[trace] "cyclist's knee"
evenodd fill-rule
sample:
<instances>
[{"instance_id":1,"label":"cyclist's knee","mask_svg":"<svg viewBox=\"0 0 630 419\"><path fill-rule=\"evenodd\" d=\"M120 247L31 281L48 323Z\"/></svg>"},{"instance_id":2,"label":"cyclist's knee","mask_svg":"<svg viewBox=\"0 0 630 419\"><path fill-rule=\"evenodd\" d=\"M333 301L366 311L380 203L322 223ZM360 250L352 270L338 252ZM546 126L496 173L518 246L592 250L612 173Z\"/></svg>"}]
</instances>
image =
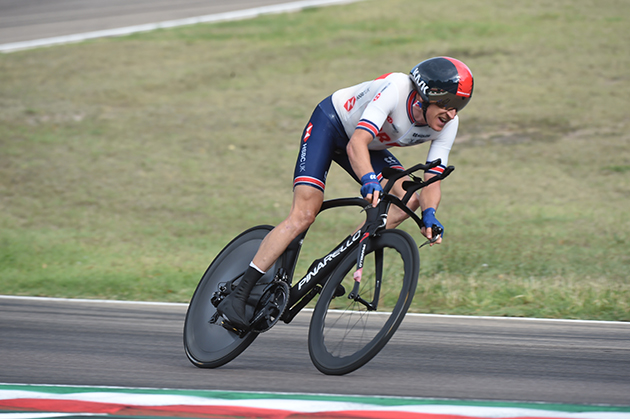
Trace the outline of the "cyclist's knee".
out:
<instances>
[{"instance_id":1,"label":"cyclist's knee","mask_svg":"<svg viewBox=\"0 0 630 419\"><path fill-rule=\"evenodd\" d=\"M321 207L323 200L323 193L320 191L308 186L304 186L300 185L294 189L294 199L289 218L290 223L294 229L298 231L298 234L306 230L315 220Z\"/></svg>"},{"instance_id":2,"label":"cyclist's knee","mask_svg":"<svg viewBox=\"0 0 630 419\"><path fill-rule=\"evenodd\" d=\"M299 208L295 207L291 212L289 217L291 224L297 231L299 233L303 232L313 224L317 216L317 212L309 208Z\"/></svg>"},{"instance_id":3,"label":"cyclist's knee","mask_svg":"<svg viewBox=\"0 0 630 419\"><path fill-rule=\"evenodd\" d=\"M294 191L294 198L291 212L310 225L315 219L320 209L323 202L323 192L314 188L306 186L297 186Z\"/></svg>"}]
</instances>

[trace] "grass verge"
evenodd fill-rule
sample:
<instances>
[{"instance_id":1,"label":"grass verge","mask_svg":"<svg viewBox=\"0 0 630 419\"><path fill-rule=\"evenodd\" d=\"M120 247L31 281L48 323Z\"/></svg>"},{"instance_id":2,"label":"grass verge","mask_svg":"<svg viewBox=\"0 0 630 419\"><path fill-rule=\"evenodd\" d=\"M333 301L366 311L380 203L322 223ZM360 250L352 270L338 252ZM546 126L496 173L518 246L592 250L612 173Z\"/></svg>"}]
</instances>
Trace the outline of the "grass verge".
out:
<instances>
[{"instance_id":1,"label":"grass verge","mask_svg":"<svg viewBox=\"0 0 630 419\"><path fill-rule=\"evenodd\" d=\"M501 0L455 1L448 7L459 12L446 14L438 1L393 0L385 3L368 0L360 3L212 25L200 25L0 55L0 292L7 294L176 301L187 302L205 266L234 235L255 224L275 224L285 216L291 201L291 177L301 130L316 103L336 89L392 71L406 71L423 58L447 54L464 60L475 73L475 98L461 115L461 130L450 161L457 169L444 184L444 198L438 215L448 230L444 245L421 251L422 271L413 310L426 312L630 320L630 222L626 212L630 202L630 142L627 102L630 92L628 43L629 3L619 0L535 1L507 6ZM322 220L313 230L303 254L311 259L340 240L339 233L352 228L358 214ZM356 185L335 167L330 174L327 198L357 194ZM413 147L394 151L406 166L425 160L426 147ZM420 241L419 233L405 226Z\"/></svg>"}]
</instances>

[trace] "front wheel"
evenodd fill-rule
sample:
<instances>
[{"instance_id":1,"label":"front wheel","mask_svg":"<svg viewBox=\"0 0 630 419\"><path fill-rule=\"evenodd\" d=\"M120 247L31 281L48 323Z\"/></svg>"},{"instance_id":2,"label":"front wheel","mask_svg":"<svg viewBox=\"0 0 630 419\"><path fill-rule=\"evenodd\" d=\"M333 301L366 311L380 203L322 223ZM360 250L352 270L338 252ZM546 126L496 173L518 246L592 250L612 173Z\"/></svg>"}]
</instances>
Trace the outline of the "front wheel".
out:
<instances>
[{"instance_id":1,"label":"front wheel","mask_svg":"<svg viewBox=\"0 0 630 419\"><path fill-rule=\"evenodd\" d=\"M245 350L253 341L257 337L258 333L254 331L242 335L226 329L218 322L216 308L211 301L221 287L242 276L256 253L263 239L273 227L269 226L259 226L248 230L237 237L222 250L205 272L198 285L189 305L185 320L184 331L184 345L187 356L194 365L205 368L214 368L225 364L233 359ZM258 282L250 297L249 314L253 314L253 308L261 294L261 290L273 280L272 276L275 271L275 265Z\"/></svg>"},{"instance_id":2,"label":"front wheel","mask_svg":"<svg viewBox=\"0 0 630 419\"><path fill-rule=\"evenodd\" d=\"M372 359L385 345L393 335L402 321L411 303L417 284L420 263L416 243L408 233L400 230L385 230L380 236L371 238L366 255L358 296L349 298L354 285L353 274L356 268L357 252L351 252L342 259L325 284L312 316L309 331L309 354L314 364L321 372L331 375L341 375L354 371Z\"/></svg>"}]
</instances>

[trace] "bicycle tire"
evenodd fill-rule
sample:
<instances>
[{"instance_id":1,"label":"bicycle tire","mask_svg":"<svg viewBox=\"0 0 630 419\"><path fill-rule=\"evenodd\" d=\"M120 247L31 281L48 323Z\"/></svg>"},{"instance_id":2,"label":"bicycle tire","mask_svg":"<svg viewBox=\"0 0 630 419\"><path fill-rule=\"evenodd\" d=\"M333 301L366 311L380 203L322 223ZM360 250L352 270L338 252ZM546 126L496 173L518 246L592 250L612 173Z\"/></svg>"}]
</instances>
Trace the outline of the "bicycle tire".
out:
<instances>
[{"instance_id":1,"label":"bicycle tire","mask_svg":"<svg viewBox=\"0 0 630 419\"><path fill-rule=\"evenodd\" d=\"M380 236L371 238L368 248L358 295L367 300L374 298L375 280L375 273L379 268L376 261L382 260L380 268L382 275L380 291L378 295L379 302L376 311L368 311L366 306L346 297L354 285L353 274L356 268L357 252L351 252L342 259L326 283L315 307L310 323L308 341L311 360L318 370L327 375L343 375L358 369L375 357L391 338L401 323L410 305L417 285L420 263L417 247L415 242L409 234L400 230L385 230ZM339 284L344 287L344 294L340 295Z\"/></svg>"},{"instance_id":2,"label":"bicycle tire","mask_svg":"<svg viewBox=\"0 0 630 419\"><path fill-rule=\"evenodd\" d=\"M226 329L219 324L212 324L208 322L216 312L216 308L211 302L211 298L221 284L231 280L246 270L259 247L261 242L273 227L264 225L254 227L242 233L230 242L213 261L203 275L191 299L186 315L183 335L185 351L188 358L195 366L202 368L215 368L223 365L231 361L244 351L254 340L257 336L258 332L252 331L243 336ZM274 265L258 282L256 288L262 284L267 284L273 280ZM250 302L261 296L256 291L252 291Z\"/></svg>"}]
</instances>

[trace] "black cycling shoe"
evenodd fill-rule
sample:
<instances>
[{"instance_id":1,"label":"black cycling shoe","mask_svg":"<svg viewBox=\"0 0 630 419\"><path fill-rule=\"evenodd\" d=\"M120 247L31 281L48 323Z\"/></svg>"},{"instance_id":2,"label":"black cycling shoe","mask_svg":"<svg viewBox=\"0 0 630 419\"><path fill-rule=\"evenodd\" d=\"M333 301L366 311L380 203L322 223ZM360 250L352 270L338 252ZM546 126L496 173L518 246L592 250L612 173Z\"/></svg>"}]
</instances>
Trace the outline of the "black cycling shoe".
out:
<instances>
[{"instance_id":1,"label":"black cycling shoe","mask_svg":"<svg viewBox=\"0 0 630 419\"><path fill-rule=\"evenodd\" d=\"M238 329L244 330L250 327L250 321L246 314L246 302L238 297L236 294L225 298L217 307L217 311L224 316L231 325Z\"/></svg>"},{"instance_id":2,"label":"black cycling shoe","mask_svg":"<svg viewBox=\"0 0 630 419\"><path fill-rule=\"evenodd\" d=\"M249 328L251 319L248 318L246 311L247 300L251 292L257 281L264 275L252 267L248 267L237 287L217 306L217 311L225 317L232 326L242 330Z\"/></svg>"}]
</instances>

